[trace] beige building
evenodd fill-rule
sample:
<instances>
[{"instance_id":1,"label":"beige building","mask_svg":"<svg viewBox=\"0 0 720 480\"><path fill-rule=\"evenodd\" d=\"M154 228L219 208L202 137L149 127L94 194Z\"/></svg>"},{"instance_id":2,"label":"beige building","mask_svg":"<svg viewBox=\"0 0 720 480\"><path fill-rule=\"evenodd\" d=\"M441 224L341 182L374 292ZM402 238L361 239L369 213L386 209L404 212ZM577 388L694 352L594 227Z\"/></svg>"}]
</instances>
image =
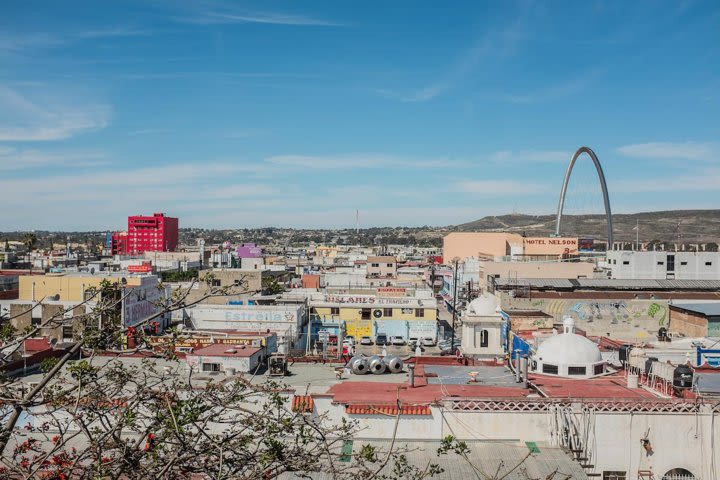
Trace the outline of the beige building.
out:
<instances>
[{"instance_id":1,"label":"beige building","mask_svg":"<svg viewBox=\"0 0 720 480\"><path fill-rule=\"evenodd\" d=\"M443 256L445 263L449 263L456 257L463 260L469 257L486 258L491 258L509 256L557 256L577 254L578 250L578 239L573 237L524 237L518 234L501 232L454 232L445 236L443 240Z\"/></svg>"},{"instance_id":2,"label":"beige building","mask_svg":"<svg viewBox=\"0 0 720 480\"><path fill-rule=\"evenodd\" d=\"M397 262L395 257L391 256L369 256L367 260L367 277L383 277L394 278L397 274Z\"/></svg>"},{"instance_id":3,"label":"beige building","mask_svg":"<svg viewBox=\"0 0 720 480\"><path fill-rule=\"evenodd\" d=\"M44 299L65 302L84 302L86 290L97 287L106 280L112 283L119 282L124 278L127 286L139 286L142 282L142 277L131 275L104 275L51 273L43 275L19 276L19 300L35 302Z\"/></svg>"},{"instance_id":4,"label":"beige building","mask_svg":"<svg viewBox=\"0 0 720 480\"><path fill-rule=\"evenodd\" d=\"M595 264L587 262L508 262L482 261L480 263L479 278L482 289L487 288L490 277L503 279L514 278L535 279L533 278L562 279L593 278L594 274Z\"/></svg>"},{"instance_id":5,"label":"beige building","mask_svg":"<svg viewBox=\"0 0 720 480\"><path fill-rule=\"evenodd\" d=\"M229 288L230 295L214 296L203 299L201 303L208 304L225 305L232 301L246 301L248 294L256 293L262 290L262 271L258 270L230 269L211 269L199 271L199 280L193 287L187 297L186 303L196 302L209 294L212 289L225 288Z\"/></svg>"}]
</instances>

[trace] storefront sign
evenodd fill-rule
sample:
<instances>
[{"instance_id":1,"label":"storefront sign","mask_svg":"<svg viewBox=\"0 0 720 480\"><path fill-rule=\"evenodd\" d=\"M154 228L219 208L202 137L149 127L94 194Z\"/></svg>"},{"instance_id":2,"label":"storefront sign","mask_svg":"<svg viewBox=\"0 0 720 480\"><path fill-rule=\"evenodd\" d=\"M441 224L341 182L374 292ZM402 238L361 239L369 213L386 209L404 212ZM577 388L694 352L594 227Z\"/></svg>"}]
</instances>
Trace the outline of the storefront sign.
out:
<instances>
[{"instance_id":1,"label":"storefront sign","mask_svg":"<svg viewBox=\"0 0 720 480\"><path fill-rule=\"evenodd\" d=\"M147 273L151 272L152 268L153 267L149 264L144 264L140 265L129 265L127 268L128 272L133 273Z\"/></svg>"},{"instance_id":2,"label":"storefront sign","mask_svg":"<svg viewBox=\"0 0 720 480\"><path fill-rule=\"evenodd\" d=\"M378 296L383 297L404 297L406 294L406 289L401 287L379 287L377 290Z\"/></svg>"}]
</instances>

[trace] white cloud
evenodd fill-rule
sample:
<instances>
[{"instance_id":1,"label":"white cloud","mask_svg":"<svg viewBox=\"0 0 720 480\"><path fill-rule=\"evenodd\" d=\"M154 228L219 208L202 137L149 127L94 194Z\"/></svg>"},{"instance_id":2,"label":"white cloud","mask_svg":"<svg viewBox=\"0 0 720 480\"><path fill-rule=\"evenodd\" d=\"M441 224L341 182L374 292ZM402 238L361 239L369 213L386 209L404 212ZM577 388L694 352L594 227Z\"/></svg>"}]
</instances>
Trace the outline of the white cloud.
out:
<instances>
[{"instance_id":1,"label":"white cloud","mask_svg":"<svg viewBox=\"0 0 720 480\"><path fill-rule=\"evenodd\" d=\"M153 32L149 30L145 30L123 27L112 27L107 29L90 30L78 33L77 37L84 39L108 38L117 37L142 36L153 34Z\"/></svg>"},{"instance_id":2,"label":"white cloud","mask_svg":"<svg viewBox=\"0 0 720 480\"><path fill-rule=\"evenodd\" d=\"M635 144L623 146L616 150L621 154L628 157L654 159L682 159L705 160L717 160L720 155L720 147L717 143L686 142L682 143L662 142L653 142L649 143Z\"/></svg>"},{"instance_id":3,"label":"white cloud","mask_svg":"<svg viewBox=\"0 0 720 480\"><path fill-rule=\"evenodd\" d=\"M0 141L43 141L64 139L80 134L104 128L108 125L110 117L110 109L109 105L95 104L72 105L60 104L54 99L31 100L17 91L0 85Z\"/></svg>"},{"instance_id":4,"label":"white cloud","mask_svg":"<svg viewBox=\"0 0 720 480\"><path fill-rule=\"evenodd\" d=\"M481 195L490 195L495 196L504 195L508 196L512 195L519 196L530 194L549 192L548 186L542 184L512 180L469 180L456 183L456 188L463 192Z\"/></svg>"}]
</instances>

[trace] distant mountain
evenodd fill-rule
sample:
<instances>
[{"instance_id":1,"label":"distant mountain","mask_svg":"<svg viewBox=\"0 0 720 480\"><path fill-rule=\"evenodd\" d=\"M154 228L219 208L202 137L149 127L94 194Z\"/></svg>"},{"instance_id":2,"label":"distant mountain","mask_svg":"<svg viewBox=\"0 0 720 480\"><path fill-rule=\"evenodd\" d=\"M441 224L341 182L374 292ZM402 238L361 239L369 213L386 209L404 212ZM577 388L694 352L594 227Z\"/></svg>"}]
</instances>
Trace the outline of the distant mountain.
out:
<instances>
[{"instance_id":1,"label":"distant mountain","mask_svg":"<svg viewBox=\"0 0 720 480\"><path fill-rule=\"evenodd\" d=\"M631 242L635 240L636 235L635 226L639 223L639 234L641 241L649 241L693 243L720 242L720 210L683 210L644 212L629 214L613 214L614 240ZM490 216L453 227L454 231L501 231L514 232L531 236L544 236L554 234L556 215L539 215L509 214L500 216ZM605 239L607 235L605 215L563 215L562 228L563 235Z\"/></svg>"}]
</instances>

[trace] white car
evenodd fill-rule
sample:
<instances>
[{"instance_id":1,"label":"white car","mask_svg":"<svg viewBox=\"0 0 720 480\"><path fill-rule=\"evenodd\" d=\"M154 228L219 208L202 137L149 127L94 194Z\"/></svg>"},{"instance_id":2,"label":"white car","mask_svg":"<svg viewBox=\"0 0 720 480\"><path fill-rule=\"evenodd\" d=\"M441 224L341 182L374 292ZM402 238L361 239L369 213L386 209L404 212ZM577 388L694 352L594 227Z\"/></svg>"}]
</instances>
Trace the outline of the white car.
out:
<instances>
[{"instance_id":1,"label":"white car","mask_svg":"<svg viewBox=\"0 0 720 480\"><path fill-rule=\"evenodd\" d=\"M355 340L353 336L346 336L343 341L343 345L355 345Z\"/></svg>"},{"instance_id":2,"label":"white car","mask_svg":"<svg viewBox=\"0 0 720 480\"><path fill-rule=\"evenodd\" d=\"M373 343L372 338L368 336L363 336L362 338L361 336L360 343L362 345L372 345Z\"/></svg>"},{"instance_id":3,"label":"white car","mask_svg":"<svg viewBox=\"0 0 720 480\"><path fill-rule=\"evenodd\" d=\"M421 342L422 346L430 347L431 346L435 346L435 341L433 338L429 337L425 337L421 339Z\"/></svg>"},{"instance_id":4,"label":"white car","mask_svg":"<svg viewBox=\"0 0 720 480\"><path fill-rule=\"evenodd\" d=\"M401 346L406 344L404 337L400 336L394 336L390 337L390 343L393 345Z\"/></svg>"}]
</instances>

